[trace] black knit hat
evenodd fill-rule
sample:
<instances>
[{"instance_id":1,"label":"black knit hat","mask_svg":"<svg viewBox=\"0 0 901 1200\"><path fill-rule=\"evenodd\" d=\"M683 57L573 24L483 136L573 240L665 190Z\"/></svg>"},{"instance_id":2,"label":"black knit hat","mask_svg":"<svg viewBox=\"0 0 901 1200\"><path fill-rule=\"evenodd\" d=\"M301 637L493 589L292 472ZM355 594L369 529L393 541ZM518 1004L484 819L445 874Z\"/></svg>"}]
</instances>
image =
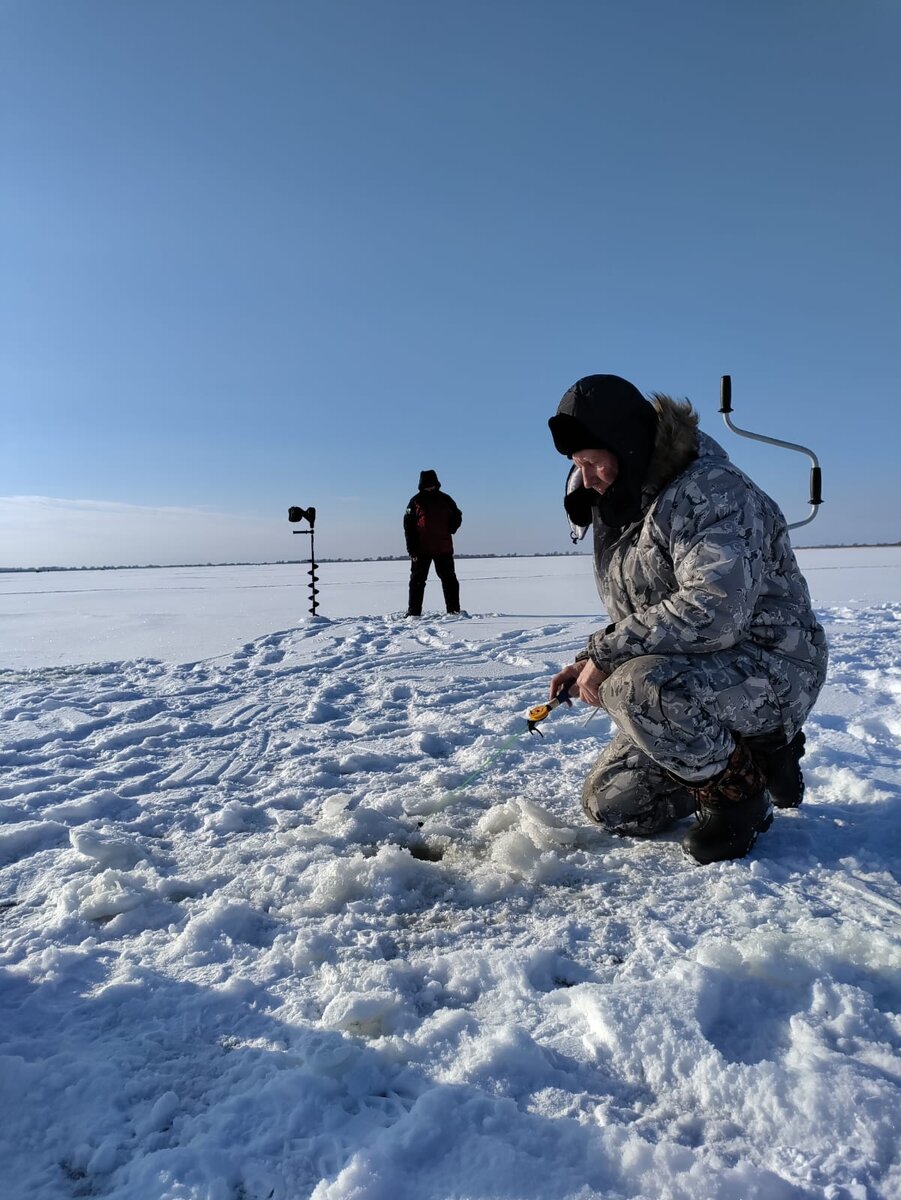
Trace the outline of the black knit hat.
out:
<instances>
[{"instance_id":1,"label":"black knit hat","mask_svg":"<svg viewBox=\"0 0 901 1200\"><path fill-rule=\"evenodd\" d=\"M420 473L419 482L419 491L429 488L440 488L440 483L437 474L434 470L424 470Z\"/></svg>"},{"instance_id":2,"label":"black knit hat","mask_svg":"<svg viewBox=\"0 0 901 1200\"><path fill-rule=\"evenodd\" d=\"M602 496L592 497L591 502L598 510L605 525L621 526L637 519L640 514L642 488L655 441L657 419L655 409L633 384L616 375L591 375L581 379L566 392L558 407L557 414L548 421L557 451L568 457L584 449L606 449L617 457L619 469L617 479Z\"/></svg>"}]
</instances>

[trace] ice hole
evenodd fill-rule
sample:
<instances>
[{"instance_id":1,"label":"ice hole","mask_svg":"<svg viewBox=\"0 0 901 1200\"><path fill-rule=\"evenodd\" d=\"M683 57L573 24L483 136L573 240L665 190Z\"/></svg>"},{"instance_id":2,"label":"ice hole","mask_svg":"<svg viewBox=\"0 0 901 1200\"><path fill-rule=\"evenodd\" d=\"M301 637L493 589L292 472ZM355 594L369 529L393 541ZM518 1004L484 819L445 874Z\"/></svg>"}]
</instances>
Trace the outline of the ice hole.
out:
<instances>
[{"instance_id":1,"label":"ice hole","mask_svg":"<svg viewBox=\"0 0 901 1200\"><path fill-rule=\"evenodd\" d=\"M444 855L443 849L423 843L417 843L408 847L413 858L421 861L434 862L438 862L442 860Z\"/></svg>"}]
</instances>

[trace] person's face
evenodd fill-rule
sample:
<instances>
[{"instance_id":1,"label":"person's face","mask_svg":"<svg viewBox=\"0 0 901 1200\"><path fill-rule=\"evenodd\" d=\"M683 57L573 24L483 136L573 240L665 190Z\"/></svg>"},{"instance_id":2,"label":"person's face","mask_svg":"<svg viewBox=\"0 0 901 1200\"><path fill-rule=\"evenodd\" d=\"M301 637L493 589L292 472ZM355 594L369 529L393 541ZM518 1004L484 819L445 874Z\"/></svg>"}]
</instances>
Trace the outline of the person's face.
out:
<instances>
[{"instance_id":1,"label":"person's face","mask_svg":"<svg viewBox=\"0 0 901 1200\"><path fill-rule=\"evenodd\" d=\"M574 464L580 468L585 486L594 490L603 495L616 479L618 474L618 460L612 452L602 449L586 449L575 453L571 456Z\"/></svg>"}]
</instances>

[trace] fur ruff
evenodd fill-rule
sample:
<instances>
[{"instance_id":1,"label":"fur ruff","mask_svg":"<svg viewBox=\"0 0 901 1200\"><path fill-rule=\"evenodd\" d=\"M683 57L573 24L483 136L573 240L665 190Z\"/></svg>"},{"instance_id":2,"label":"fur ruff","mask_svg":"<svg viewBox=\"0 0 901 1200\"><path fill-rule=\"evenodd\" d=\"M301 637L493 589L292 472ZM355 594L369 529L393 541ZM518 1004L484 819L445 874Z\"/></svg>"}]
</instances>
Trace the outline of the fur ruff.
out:
<instances>
[{"instance_id":1,"label":"fur ruff","mask_svg":"<svg viewBox=\"0 0 901 1200\"><path fill-rule=\"evenodd\" d=\"M677 400L663 393L651 393L650 400L657 414L657 426L653 451L645 478L645 490L656 494L698 457L698 415L688 400Z\"/></svg>"}]
</instances>

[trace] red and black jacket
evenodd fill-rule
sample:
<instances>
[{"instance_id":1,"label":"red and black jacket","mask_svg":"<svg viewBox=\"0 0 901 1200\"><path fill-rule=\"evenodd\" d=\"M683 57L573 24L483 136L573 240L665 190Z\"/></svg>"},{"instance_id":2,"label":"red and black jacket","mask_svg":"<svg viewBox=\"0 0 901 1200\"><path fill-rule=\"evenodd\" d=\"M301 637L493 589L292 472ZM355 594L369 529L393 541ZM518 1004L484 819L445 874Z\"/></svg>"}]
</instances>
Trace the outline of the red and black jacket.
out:
<instances>
[{"instance_id":1,"label":"red and black jacket","mask_svg":"<svg viewBox=\"0 0 901 1200\"><path fill-rule=\"evenodd\" d=\"M439 490L421 490L410 500L404 515L404 529L407 551L411 557L445 555L454 553L452 537L462 524L462 512L450 496Z\"/></svg>"}]
</instances>

